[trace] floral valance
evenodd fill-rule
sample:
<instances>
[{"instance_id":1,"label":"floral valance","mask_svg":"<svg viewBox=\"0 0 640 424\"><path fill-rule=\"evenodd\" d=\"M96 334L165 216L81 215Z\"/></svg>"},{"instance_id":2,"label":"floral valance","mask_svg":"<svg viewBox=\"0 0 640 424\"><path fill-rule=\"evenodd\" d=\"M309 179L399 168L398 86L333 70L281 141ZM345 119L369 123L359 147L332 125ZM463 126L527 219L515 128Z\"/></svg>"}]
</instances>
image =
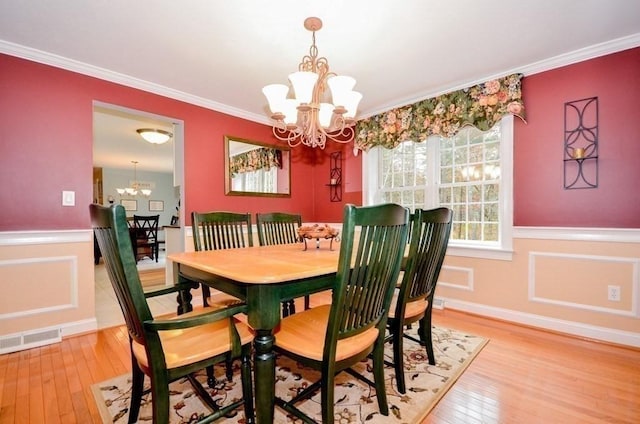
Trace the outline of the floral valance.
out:
<instances>
[{"instance_id":1,"label":"floral valance","mask_svg":"<svg viewBox=\"0 0 640 424\"><path fill-rule=\"evenodd\" d=\"M372 147L379 146L392 149L405 140L424 141L429 135L438 135L450 138L465 126L471 125L482 131L488 130L506 114L514 114L524 120L524 106L521 94L521 82L522 74L514 74L506 77L489 81L464 89L442 95L388 111L359 121L356 126L356 134L355 147L367 151Z\"/></svg>"},{"instance_id":2,"label":"floral valance","mask_svg":"<svg viewBox=\"0 0 640 424\"><path fill-rule=\"evenodd\" d=\"M236 155L230 158L230 171L232 175L243 173L256 171L262 169L269 169L273 167L282 168L282 151L274 148L260 148Z\"/></svg>"}]
</instances>

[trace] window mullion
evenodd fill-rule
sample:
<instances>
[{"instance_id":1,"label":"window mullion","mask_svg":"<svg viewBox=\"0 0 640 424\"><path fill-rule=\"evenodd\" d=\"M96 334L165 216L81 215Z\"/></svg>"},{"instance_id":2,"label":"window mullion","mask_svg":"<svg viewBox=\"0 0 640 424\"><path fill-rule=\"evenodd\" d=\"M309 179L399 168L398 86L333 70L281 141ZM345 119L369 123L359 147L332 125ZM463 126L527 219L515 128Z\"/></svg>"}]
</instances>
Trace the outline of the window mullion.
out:
<instances>
[{"instance_id":1,"label":"window mullion","mask_svg":"<svg viewBox=\"0 0 640 424\"><path fill-rule=\"evenodd\" d=\"M427 143L427 165L425 193L425 209L430 209L438 207L440 203L439 196L440 168L439 138L434 136L430 136L423 142Z\"/></svg>"}]
</instances>

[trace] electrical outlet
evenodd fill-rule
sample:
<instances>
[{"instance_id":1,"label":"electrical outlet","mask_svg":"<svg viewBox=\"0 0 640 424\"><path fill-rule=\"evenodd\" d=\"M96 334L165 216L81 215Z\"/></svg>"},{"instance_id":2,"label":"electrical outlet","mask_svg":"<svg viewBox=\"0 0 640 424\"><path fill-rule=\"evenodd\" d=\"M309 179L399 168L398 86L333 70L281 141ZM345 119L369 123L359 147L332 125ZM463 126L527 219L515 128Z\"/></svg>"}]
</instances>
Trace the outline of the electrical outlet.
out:
<instances>
[{"instance_id":1,"label":"electrical outlet","mask_svg":"<svg viewBox=\"0 0 640 424\"><path fill-rule=\"evenodd\" d=\"M608 300L613 301L620 301L621 295L620 290L621 292L620 286L614 285L608 285Z\"/></svg>"}]
</instances>

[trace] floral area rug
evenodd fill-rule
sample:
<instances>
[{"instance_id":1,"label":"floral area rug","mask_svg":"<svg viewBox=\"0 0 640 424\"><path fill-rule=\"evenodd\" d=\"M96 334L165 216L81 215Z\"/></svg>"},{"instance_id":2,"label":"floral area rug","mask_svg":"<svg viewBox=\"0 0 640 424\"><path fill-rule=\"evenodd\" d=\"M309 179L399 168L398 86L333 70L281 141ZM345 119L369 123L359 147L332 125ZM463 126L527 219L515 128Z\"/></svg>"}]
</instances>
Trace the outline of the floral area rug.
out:
<instances>
[{"instance_id":1,"label":"floral area rug","mask_svg":"<svg viewBox=\"0 0 640 424\"><path fill-rule=\"evenodd\" d=\"M386 416L379 414L375 390L346 373L340 373L336 378L334 414L338 423L419 423L460 376L488 341L484 338L449 329L434 327L432 331L436 361L436 366L429 366L425 348L405 338L404 344L405 378L408 392L403 395L397 391L395 383L395 370L391 367L385 366L385 382L390 415ZM104 423L127 423L131 383L129 373L95 385L92 389ZM172 383L170 387L170 423L181 424L197 421L197 417L211 413L195 394L189 382L185 379ZM289 399L298 391L321 377L317 371L306 368L283 356L278 356L276 370L276 393L278 397ZM239 362L236 360L233 382L226 381L224 365L214 367L217 383L213 389L208 389L215 401L222 406L241 397ZM297 406L317 421L321 422L320 392ZM146 395L143 399L138 423L151 422L151 395ZM276 406L274 423L294 423L298 421ZM245 423L244 412L241 407L229 418L219 422ZM371 362L361 362L355 369L371 379ZM387 345L385 353L387 359L392 360L391 345ZM206 381L205 371L198 374L199 380ZM409 331L415 334L415 329Z\"/></svg>"}]
</instances>

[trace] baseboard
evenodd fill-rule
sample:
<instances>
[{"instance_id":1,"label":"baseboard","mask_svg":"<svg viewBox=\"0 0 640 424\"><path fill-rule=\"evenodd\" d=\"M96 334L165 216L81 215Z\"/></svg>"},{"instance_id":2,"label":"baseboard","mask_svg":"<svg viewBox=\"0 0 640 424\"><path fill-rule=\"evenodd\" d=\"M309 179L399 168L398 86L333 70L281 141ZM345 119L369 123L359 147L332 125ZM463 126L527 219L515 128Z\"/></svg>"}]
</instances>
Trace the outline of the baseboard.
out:
<instances>
[{"instance_id":1,"label":"baseboard","mask_svg":"<svg viewBox=\"0 0 640 424\"><path fill-rule=\"evenodd\" d=\"M61 325L62 337L77 335L96 331L98 328L97 320L94 316L94 318L73 322L65 323Z\"/></svg>"},{"instance_id":2,"label":"baseboard","mask_svg":"<svg viewBox=\"0 0 640 424\"><path fill-rule=\"evenodd\" d=\"M433 300L432 308L434 309L443 310L445 306L445 303L443 298L438 297L434 297Z\"/></svg>"},{"instance_id":3,"label":"baseboard","mask_svg":"<svg viewBox=\"0 0 640 424\"><path fill-rule=\"evenodd\" d=\"M443 298L446 308L475 314L539 328L591 339L622 345L638 348L640 348L640 333L619 330L585 324L552 318L505 309L447 298Z\"/></svg>"}]
</instances>

